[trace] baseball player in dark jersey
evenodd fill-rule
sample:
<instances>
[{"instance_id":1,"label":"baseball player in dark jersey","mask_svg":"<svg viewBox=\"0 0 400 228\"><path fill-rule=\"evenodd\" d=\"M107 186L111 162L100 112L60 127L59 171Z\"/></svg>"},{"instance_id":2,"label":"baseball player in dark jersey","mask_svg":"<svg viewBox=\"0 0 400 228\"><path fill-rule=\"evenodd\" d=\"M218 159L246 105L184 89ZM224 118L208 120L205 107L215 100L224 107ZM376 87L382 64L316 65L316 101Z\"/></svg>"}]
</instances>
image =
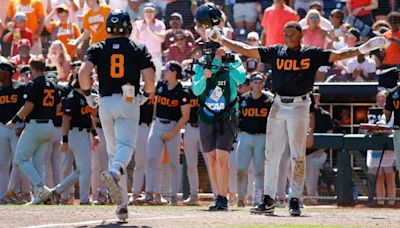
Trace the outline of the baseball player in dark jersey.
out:
<instances>
[{"instance_id":1,"label":"baseball player in dark jersey","mask_svg":"<svg viewBox=\"0 0 400 228\"><path fill-rule=\"evenodd\" d=\"M135 149L134 156L135 165L133 177L132 195L129 200L130 204L135 204L137 199L141 198L141 192L144 184L146 167L147 161L147 142L153 117L155 98L154 96L150 97L145 103L140 106L139 133L137 137L137 144Z\"/></svg>"},{"instance_id":2,"label":"baseball player in dark jersey","mask_svg":"<svg viewBox=\"0 0 400 228\"><path fill-rule=\"evenodd\" d=\"M6 124L17 112L23 105L23 98L24 84L12 80L12 76L15 71L14 66L6 59L0 56L0 135L0 204L18 204L22 203L18 194L20 190L21 181L28 183L23 185L26 189L20 194L30 194L30 185L29 181L15 165L14 158L16 148L20 129L22 129L23 125L22 121L16 123L12 129L7 128ZM12 167L11 174L10 171L11 166Z\"/></svg>"},{"instance_id":3,"label":"baseball player in dark jersey","mask_svg":"<svg viewBox=\"0 0 400 228\"><path fill-rule=\"evenodd\" d=\"M116 213L118 218L125 221L128 217L128 208L127 181L126 168L130 161L135 148L139 124L140 104L154 92L154 65L147 49L144 45L136 43L128 38L132 29L129 15L123 10L115 10L110 12L106 22L107 31L112 37L93 45L88 49L79 73L79 82L89 105L93 108L97 106L98 99L90 90L92 84L90 75L92 70L96 67L98 76L100 100L99 115L103 128L110 162L109 170L101 173L101 178L107 187L112 201L118 205ZM140 77L141 73L144 83L144 88L142 92L140 90Z\"/></svg>"},{"instance_id":4,"label":"baseball player in dark jersey","mask_svg":"<svg viewBox=\"0 0 400 228\"><path fill-rule=\"evenodd\" d=\"M242 95L239 101L239 109L240 113L239 120L239 134L237 154L237 167L238 189L238 201L237 205L240 207L245 207L245 197L247 192L248 178L248 170L251 160L253 160L254 173L255 179L255 189L259 189L261 192L264 185L264 168L265 156L266 134L267 117L273 101L272 94L263 91L264 85L264 79L263 75L259 73L251 74L250 82L251 92Z\"/></svg>"},{"instance_id":5,"label":"baseball player in dark jersey","mask_svg":"<svg viewBox=\"0 0 400 228\"><path fill-rule=\"evenodd\" d=\"M370 51L384 47L387 43L386 39L382 37L376 37L371 39L359 47L351 48L338 51L330 51L314 47L302 46L301 43L303 33L301 27L298 22L290 22L285 25L284 31L286 44L266 47L251 47L245 44L233 41L221 36L219 31L215 29L210 29L208 34L211 39L222 44L231 50L237 52L246 56L255 58L272 65L272 90L275 94L274 103L272 107L268 118L267 133L268 140L267 144L265 170L264 202L252 210L252 212L259 213L273 213L275 204L275 197L277 190L277 183L279 164L283 151L285 141L288 140L294 176L293 177L298 184L291 184L291 191L289 194L289 213L294 216L300 216L300 211L299 200L302 196L304 184L304 173L306 142L307 132L309 128L309 114L308 110L311 102L308 92L312 89L316 72L319 67L325 65L330 65L335 61L356 56L360 54L364 54Z\"/></svg>"},{"instance_id":6,"label":"baseball player in dark jersey","mask_svg":"<svg viewBox=\"0 0 400 228\"><path fill-rule=\"evenodd\" d=\"M385 117L387 118L380 120L381 124L385 124L385 123L390 121L393 113L394 119L393 127L395 128L393 138L394 149L396 153L397 169L400 170L400 87L396 86L388 91L388 94L386 98L385 111Z\"/></svg>"},{"instance_id":7,"label":"baseball player in dark jersey","mask_svg":"<svg viewBox=\"0 0 400 228\"><path fill-rule=\"evenodd\" d=\"M15 123L24 120L27 122L26 126L18 142L16 150L15 159L16 164L31 182L34 187L34 197L30 204L39 204L50 196L51 192L49 188L45 186L42 178L44 174L44 157L47 151L48 146L55 129L53 122L56 112L60 100L56 86L44 76L45 64L45 60L42 56L32 57L29 63L31 75L31 80L25 88L23 97L25 101L23 106L11 120L7 123L7 127L13 128Z\"/></svg>"},{"instance_id":8,"label":"baseball player in dark jersey","mask_svg":"<svg viewBox=\"0 0 400 228\"><path fill-rule=\"evenodd\" d=\"M155 116L156 118L151 127L147 143L147 152L146 181L146 194L138 201L142 202L146 202L154 204L160 204L161 200L161 184L163 151L164 145L166 148L170 172L171 186L171 193L170 204L174 206L177 205L177 196L180 186L180 164L179 160L180 156L180 142L181 138L180 131L189 119L190 109L187 91L183 89L182 84L177 80L182 79L182 67L177 61L170 61L165 64L165 71L164 80L160 80L157 84L156 91L156 99L155 103L156 109Z\"/></svg>"},{"instance_id":9,"label":"baseball player in dark jersey","mask_svg":"<svg viewBox=\"0 0 400 228\"><path fill-rule=\"evenodd\" d=\"M93 147L95 147L99 144L100 140L96 130L94 122L92 118L92 109L87 103L82 90L80 87L78 79L75 79L72 84L73 89L63 102L62 108L63 112L62 131L61 153L64 153L70 150L74 154L76 166L76 170L65 178L61 183L51 190L54 197L52 198L60 198L60 194L71 186L77 181L79 181L80 205L90 205L89 194L90 186L91 166L87 164L91 164L91 145L90 132L93 136Z\"/></svg>"}]
</instances>

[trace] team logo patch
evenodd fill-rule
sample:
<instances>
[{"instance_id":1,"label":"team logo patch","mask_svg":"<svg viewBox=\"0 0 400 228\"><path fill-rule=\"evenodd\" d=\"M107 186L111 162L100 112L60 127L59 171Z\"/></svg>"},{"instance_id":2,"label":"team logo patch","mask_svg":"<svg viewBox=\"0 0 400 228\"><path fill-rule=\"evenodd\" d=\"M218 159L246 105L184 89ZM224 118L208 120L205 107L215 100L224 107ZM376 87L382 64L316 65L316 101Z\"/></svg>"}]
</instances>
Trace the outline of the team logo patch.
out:
<instances>
[{"instance_id":1,"label":"team logo patch","mask_svg":"<svg viewBox=\"0 0 400 228\"><path fill-rule=\"evenodd\" d=\"M112 48L115 49L119 49L120 48L120 44L113 44Z\"/></svg>"},{"instance_id":2,"label":"team logo patch","mask_svg":"<svg viewBox=\"0 0 400 228\"><path fill-rule=\"evenodd\" d=\"M183 102L187 102L187 98L184 97L182 100Z\"/></svg>"},{"instance_id":3,"label":"team logo patch","mask_svg":"<svg viewBox=\"0 0 400 228\"><path fill-rule=\"evenodd\" d=\"M157 90L157 91L159 94L163 92L163 87L159 87Z\"/></svg>"},{"instance_id":4,"label":"team logo patch","mask_svg":"<svg viewBox=\"0 0 400 228\"><path fill-rule=\"evenodd\" d=\"M242 101L241 103L241 107L243 107L243 108L247 106L247 102L246 101Z\"/></svg>"},{"instance_id":5,"label":"team logo patch","mask_svg":"<svg viewBox=\"0 0 400 228\"><path fill-rule=\"evenodd\" d=\"M26 95L25 93L23 96L24 99L27 99L28 97L27 93Z\"/></svg>"},{"instance_id":6,"label":"team logo patch","mask_svg":"<svg viewBox=\"0 0 400 228\"><path fill-rule=\"evenodd\" d=\"M209 109L211 109L213 112L218 113L222 112L225 108L225 97L223 96L221 96L216 100L212 98L213 93L213 89L209 91L209 96L206 98L205 103ZM205 108L204 107L204 112L209 116L214 116L214 114L209 111Z\"/></svg>"},{"instance_id":7,"label":"team logo patch","mask_svg":"<svg viewBox=\"0 0 400 228\"><path fill-rule=\"evenodd\" d=\"M111 20L112 23L117 23L119 21L118 17L112 17Z\"/></svg>"},{"instance_id":8,"label":"team logo patch","mask_svg":"<svg viewBox=\"0 0 400 228\"><path fill-rule=\"evenodd\" d=\"M399 95L397 90L394 94L393 92L392 98L395 100L399 98Z\"/></svg>"}]
</instances>

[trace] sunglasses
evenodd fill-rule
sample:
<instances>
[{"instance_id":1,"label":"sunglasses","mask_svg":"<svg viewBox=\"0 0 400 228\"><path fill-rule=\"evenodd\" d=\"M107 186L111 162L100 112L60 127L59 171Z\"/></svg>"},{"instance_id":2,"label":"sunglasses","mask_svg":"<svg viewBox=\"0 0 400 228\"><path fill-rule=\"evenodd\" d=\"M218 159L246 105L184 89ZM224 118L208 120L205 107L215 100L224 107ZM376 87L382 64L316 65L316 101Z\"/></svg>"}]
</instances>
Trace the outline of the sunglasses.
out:
<instances>
[{"instance_id":1,"label":"sunglasses","mask_svg":"<svg viewBox=\"0 0 400 228\"><path fill-rule=\"evenodd\" d=\"M314 20L315 21L320 19L319 16L315 15L309 17L310 20Z\"/></svg>"}]
</instances>

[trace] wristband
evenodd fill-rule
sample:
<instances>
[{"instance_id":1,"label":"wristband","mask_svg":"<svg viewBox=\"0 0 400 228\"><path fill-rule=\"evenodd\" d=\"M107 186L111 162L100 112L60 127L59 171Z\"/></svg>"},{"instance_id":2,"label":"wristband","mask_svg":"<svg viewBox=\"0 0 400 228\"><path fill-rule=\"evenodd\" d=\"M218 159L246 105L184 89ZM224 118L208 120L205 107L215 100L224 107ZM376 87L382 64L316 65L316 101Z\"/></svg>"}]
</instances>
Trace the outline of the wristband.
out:
<instances>
[{"instance_id":1,"label":"wristband","mask_svg":"<svg viewBox=\"0 0 400 228\"><path fill-rule=\"evenodd\" d=\"M14 125L16 122L23 122L23 121L17 114L11 119L13 120L11 120Z\"/></svg>"},{"instance_id":2,"label":"wristband","mask_svg":"<svg viewBox=\"0 0 400 228\"><path fill-rule=\"evenodd\" d=\"M91 90L89 89L87 90L82 90L84 95L85 96L89 96L91 94Z\"/></svg>"},{"instance_id":3,"label":"wristband","mask_svg":"<svg viewBox=\"0 0 400 228\"><path fill-rule=\"evenodd\" d=\"M98 134L96 130L97 129L93 129L92 128L91 133L93 136L94 137L98 136Z\"/></svg>"},{"instance_id":4,"label":"wristband","mask_svg":"<svg viewBox=\"0 0 400 228\"><path fill-rule=\"evenodd\" d=\"M68 143L68 135L63 135L62 142L64 143Z\"/></svg>"},{"instance_id":5,"label":"wristband","mask_svg":"<svg viewBox=\"0 0 400 228\"><path fill-rule=\"evenodd\" d=\"M149 96L150 98L150 93L147 93L147 92L143 90L143 93L142 93L144 97L148 98Z\"/></svg>"}]
</instances>

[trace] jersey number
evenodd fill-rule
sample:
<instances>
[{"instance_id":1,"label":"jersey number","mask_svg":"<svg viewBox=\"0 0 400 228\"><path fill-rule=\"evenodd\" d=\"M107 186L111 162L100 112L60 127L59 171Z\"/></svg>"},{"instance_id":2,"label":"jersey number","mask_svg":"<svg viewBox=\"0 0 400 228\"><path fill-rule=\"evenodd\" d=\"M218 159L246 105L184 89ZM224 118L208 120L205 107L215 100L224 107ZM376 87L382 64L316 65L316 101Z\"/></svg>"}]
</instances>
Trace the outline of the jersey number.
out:
<instances>
[{"instance_id":1,"label":"jersey number","mask_svg":"<svg viewBox=\"0 0 400 228\"><path fill-rule=\"evenodd\" d=\"M120 54L113 54L111 55L111 59L110 76L113 78L122 78L124 75L124 55Z\"/></svg>"},{"instance_id":2,"label":"jersey number","mask_svg":"<svg viewBox=\"0 0 400 228\"><path fill-rule=\"evenodd\" d=\"M43 99L43 106L46 107L50 107L54 106L55 97L54 96L55 90L51 89L44 89L44 93L45 95Z\"/></svg>"}]
</instances>

